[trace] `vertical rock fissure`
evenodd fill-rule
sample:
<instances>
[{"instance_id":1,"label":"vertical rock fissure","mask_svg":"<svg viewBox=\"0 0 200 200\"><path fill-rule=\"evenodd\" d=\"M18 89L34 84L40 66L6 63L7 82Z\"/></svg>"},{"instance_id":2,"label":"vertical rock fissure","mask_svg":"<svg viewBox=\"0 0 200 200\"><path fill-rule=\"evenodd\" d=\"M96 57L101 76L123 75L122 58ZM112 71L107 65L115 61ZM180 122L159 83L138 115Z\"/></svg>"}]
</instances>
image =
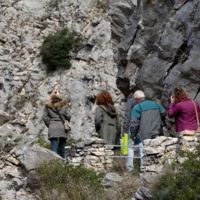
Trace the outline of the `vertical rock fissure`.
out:
<instances>
[{"instance_id":1,"label":"vertical rock fissure","mask_svg":"<svg viewBox=\"0 0 200 200\"><path fill-rule=\"evenodd\" d=\"M200 85L194 97L194 99L196 99L200 92Z\"/></svg>"},{"instance_id":2,"label":"vertical rock fissure","mask_svg":"<svg viewBox=\"0 0 200 200\"><path fill-rule=\"evenodd\" d=\"M171 70L178 64L180 63L183 64L188 58L191 48L192 47L188 46L187 42L189 41L185 40L178 50L177 51L177 52L174 58L172 65L167 69L166 74L164 78L164 79L169 75Z\"/></svg>"}]
</instances>

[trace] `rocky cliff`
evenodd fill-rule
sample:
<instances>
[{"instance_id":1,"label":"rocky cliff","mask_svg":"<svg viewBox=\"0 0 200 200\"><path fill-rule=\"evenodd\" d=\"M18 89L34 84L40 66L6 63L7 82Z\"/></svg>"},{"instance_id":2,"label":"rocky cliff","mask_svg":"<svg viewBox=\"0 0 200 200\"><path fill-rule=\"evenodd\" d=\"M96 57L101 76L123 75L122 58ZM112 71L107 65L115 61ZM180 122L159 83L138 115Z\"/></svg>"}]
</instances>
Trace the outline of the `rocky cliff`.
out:
<instances>
[{"instance_id":1,"label":"rocky cliff","mask_svg":"<svg viewBox=\"0 0 200 200\"><path fill-rule=\"evenodd\" d=\"M191 97L199 99L199 44L199 1L195 0L191 1L181 0L173 1L151 0L138 1L134 0L120 1L85 1L57 1L53 0L35 1L24 0L18 1L1 1L0 46L0 93L1 125L2 136L15 132L15 137L25 133L29 139L34 139L40 134L46 134L46 130L41 120L43 106L42 102L48 98L48 93L57 84L63 94L70 97L72 105L72 130L74 137L78 138L91 135L94 131L92 108L93 104L91 100L99 90L106 89L112 93L115 103L120 105L123 94L127 94L129 81L131 85L136 83L151 97L160 99L167 105L168 97L175 86L182 85L188 90ZM52 74L47 74L45 65L41 62L40 51L41 44L47 35L63 27L66 27L81 34L84 38L84 46L72 60L72 68L67 71L58 71Z\"/></svg>"},{"instance_id":2,"label":"rocky cliff","mask_svg":"<svg viewBox=\"0 0 200 200\"><path fill-rule=\"evenodd\" d=\"M123 93L126 93L128 79L133 84L135 83L145 91L149 97L162 99L166 107L170 95L174 87L179 86L183 86L189 93L190 97L198 100L200 99L199 76L200 70L198 54L200 50L199 45L200 40L199 36L200 16L199 12L200 6L200 2L197 0L186 1L188 0L170 0L166 1L158 0L145 0L141 1L132 1L133 5L119 1L113 1L114 10L120 10L120 12L115 12L112 21L113 29L112 27L113 38L119 44L115 56L116 61L118 65L118 84Z\"/></svg>"},{"instance_id":3,"label":"rocky cliff","mask_svg":"<svg viewBox=\"0 0 200 200\"><path fill-rule=\"evenodd\" d=\"M36 160L39 154L46 158L50 153L32 146L30 151L27 145L31 145L41 136L47 139L47 130L41 119L44 107L43 102L48 98L48 94L57 84L62 94L70 97L72 117L71 121L72 135L75 139L88 137L95 134L92 109L94 97L100 90L105 89L112 93L117 109L121 112L123 107L122 98L127 95L129 85L137 84L149 97L158 98L166 105L170 94L175 86L183 85L189 93L190 97L200 100L200 89L199 84L200 70L199 59L200 47L200 4L199 0L107 0L15 0L0 0L0 106L0 145L1 157L0 161L1 193L8 199L35 199L26 187L27 181L21 169L21 165L29 164L31 154ZM84 39L83 48L72 58L72 66L70 70L59 70L49 75L46 71L46 66L41 62L40 48L44 39L49 33L53 33L64 27L81 34ZM5 147L12 152L7 154L1 150ZM11 147L18 146L11 151Z\"/></svg>"},{"instance_id":4,"label":"rocky cliff","mask_svg":"<svg viewBox=\"0 0 200 200\"><path fill-rule=\"evenodd\" d=\"M0 39L0 96L1 100L0 104L1 114L1 137L10 135L11 138L25 134L27 140L35 139L39 135L46 135L47 131L41 119L43 111L43 102L48 98L48 94L57 84L62 94L70 98L72 107L71 110L73 114L71 120L73 137L78 138L88 136L94 132L93 117L92 109L93 104L92 100L99 90L106 89L112 93L115 102L120 102L120 92L117 88L115 82L117 72L117 68L113 60L113 53L111 35L111 23L108 15L102 8L98 8L98 4L93 1L57 1L53 0L37 1L22 0L20 1L10 0L0 2L1 6ZM84 46L76 56L72 59L72 67L70 70L60 71L50 74L46 74L46 66L42 63L40 55L40 48L44 39L49 33L53 33L62 28L66 26L69 30L81 33L84 39Z\"/></svg>"}]
</instances>

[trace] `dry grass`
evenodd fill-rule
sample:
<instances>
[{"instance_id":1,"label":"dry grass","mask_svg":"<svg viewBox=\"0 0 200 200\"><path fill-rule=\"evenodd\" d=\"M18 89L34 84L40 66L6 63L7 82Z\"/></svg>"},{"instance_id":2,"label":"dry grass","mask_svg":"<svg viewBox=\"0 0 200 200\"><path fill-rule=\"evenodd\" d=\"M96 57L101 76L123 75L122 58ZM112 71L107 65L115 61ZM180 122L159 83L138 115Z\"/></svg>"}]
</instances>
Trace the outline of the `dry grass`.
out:
<instances>
[{"instance_id":1,"label":"dry grass","mask_svg":"<svg viewBox=\"0 0 200 200\"><path fill-rule=\"evenodd\" d=\"M52 161L48 163L45 163L39 167L36 171L36 175L29 178L29 187L32 188L33 192L36 192L38 199L43 200L95 200L100 200L104 199L103 196L104 192L101 183L103 175L102 174L98 174L92 170L87 169L82 166L76 167L71 166L57 161Z\"/></svg>"},{"instance_id":2,"label":"dry grass","mask_svg":"<svg viewBox=\"0 0 200 200\"><path fill-rule=\"evenodd\" d=\"M102 178L105 176L102 174L98 174L91 170L86 169L83 167L74 168L74 167L55 162L43 165L38 169L36 174L32 176L29 180L29 186L32 190L36 192L39 200L130 200L133 196L134 192L136 192L138 188L141 184L138 171L130 173L125 170L125 160L121 158L115 159L114 164L112 171L120 174L124 179L120 182L115 182L111 188L103 188L101 184Z\"/></svg>"},{"instance_id":3,"label":"dry grass","mask_svg":"<svg viewBox=\"0 0 200 200\"><path fill-rule=\"evenodd\" d=\"M105 200L114 200L112 199L119 200L130 200L133 196L134 192L136 192L140 185L141 187L142 183L140 179L139 166L139 160L135 159L134 164L135 170L134 170L131 172L127 172L125 165L126 159L127 158L118 157L120 158L114 158L114 160L112 172L116 172L117 173L123 177L123 181L117 183L116 182L112 188L106 189L106 196ZM120 153L119 152L115 152L115 155L120 155Z\"/></svg>"},{"instance_id":4,"label":"dry grass","mask_svg":"<svg viewBox=\"0 0 200 200\"><path fill-rule=\"evenodd\" d=\"M141 181L138 176L136 176L130 173L125 173L123 177L124 178L123 181L113 184L115 185L111 188L109 188L105 190L106 196L104 199L105 200L129 200L135 195L133 195L137 190L141 184Z\"/></svg>"}]
</instances>

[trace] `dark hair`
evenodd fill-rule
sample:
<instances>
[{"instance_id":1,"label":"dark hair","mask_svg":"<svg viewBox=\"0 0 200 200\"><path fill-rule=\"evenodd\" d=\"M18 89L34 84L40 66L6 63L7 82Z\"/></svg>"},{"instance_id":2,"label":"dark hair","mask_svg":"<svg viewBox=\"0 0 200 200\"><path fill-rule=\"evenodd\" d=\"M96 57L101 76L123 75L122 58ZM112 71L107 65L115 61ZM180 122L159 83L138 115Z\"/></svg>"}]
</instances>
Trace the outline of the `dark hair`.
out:
<instances>
[{"instance_id":1,"label":"dark hair","mask_svg":"<svg viewBox=\"0 0 200 200\"><path fill-rule=\"evenodd\" d=\"M188 100L189 99L187 94L186 93L182 88L178 87L174 89L174 93L175 103L177 103L184 100Z\"/></svg>"},{"instance_id":2,"label":"dark hair","mask_svg":"<svg viewBox=\"0 0 200 200\"><path fill-rule=\"evenodd\" d=\"M135 86L130 86L129 90L129 94L132 94L138 90L140 90L138 86L134 85Z\"/></svg>"},{"instance_id":3,"label":"dark hair","mask_svg":"<svg viewBox=\"0 0 200 200\"><path fill-rule=\"evenodd\" d=\"M96 97L96 104L99 105L103 105L112 104L113 106L113 101L111 96L109 92L105 91L103 91L99 93Z\"/></svg>"}]
</instances>

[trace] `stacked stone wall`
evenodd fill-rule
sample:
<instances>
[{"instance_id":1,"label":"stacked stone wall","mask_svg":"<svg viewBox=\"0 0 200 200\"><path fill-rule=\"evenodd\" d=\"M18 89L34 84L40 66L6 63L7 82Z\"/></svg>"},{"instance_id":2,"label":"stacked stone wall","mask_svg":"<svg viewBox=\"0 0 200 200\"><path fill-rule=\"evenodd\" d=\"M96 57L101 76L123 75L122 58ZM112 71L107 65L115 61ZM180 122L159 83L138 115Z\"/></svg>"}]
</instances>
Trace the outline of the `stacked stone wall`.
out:
<instances>
[{"instance_id":1,"label":"stacked stone wall","mask_svg":"<svg viewBox=\"0 0 200 200\"><path fill-rule=\"evenodd\" d=\"M185 136L182 138L177 138L171 137L161 136L154 139L148 139L144 141L144 158L143 156L144 164L144 168L142 172L144 174L159 174L163 172L164 167L174 162L182 162L186 158L179 156L179 150L186 151L193 151L197 143L198 138L195 136ZM68 158L69 163L76 166L82 164L83 164L87 167L92 168L98 171L104 170L106 171L112 168L113 161L114 151L112 151L112 147L105 144L104 140L97 138L90 138L79 143L73 146L69 153ZM124 157L121 158L124 159Z\"/></svg>"},{"instance_id":2,"label":"stacked stone wall","mask_svg":"<svg viewBox=\"0 0 200 200\"><path fill-rule=\"evenodd\" d=\"M110 170L112 168L114 151L113 153L112 148L112 146L106 145L103 139L97 138L90 138L76 144L69 150L68 157L68 162L73 165L76 166L82 164L87 167L95 170L98 171Z\"/></svg>"}]
</instances>

